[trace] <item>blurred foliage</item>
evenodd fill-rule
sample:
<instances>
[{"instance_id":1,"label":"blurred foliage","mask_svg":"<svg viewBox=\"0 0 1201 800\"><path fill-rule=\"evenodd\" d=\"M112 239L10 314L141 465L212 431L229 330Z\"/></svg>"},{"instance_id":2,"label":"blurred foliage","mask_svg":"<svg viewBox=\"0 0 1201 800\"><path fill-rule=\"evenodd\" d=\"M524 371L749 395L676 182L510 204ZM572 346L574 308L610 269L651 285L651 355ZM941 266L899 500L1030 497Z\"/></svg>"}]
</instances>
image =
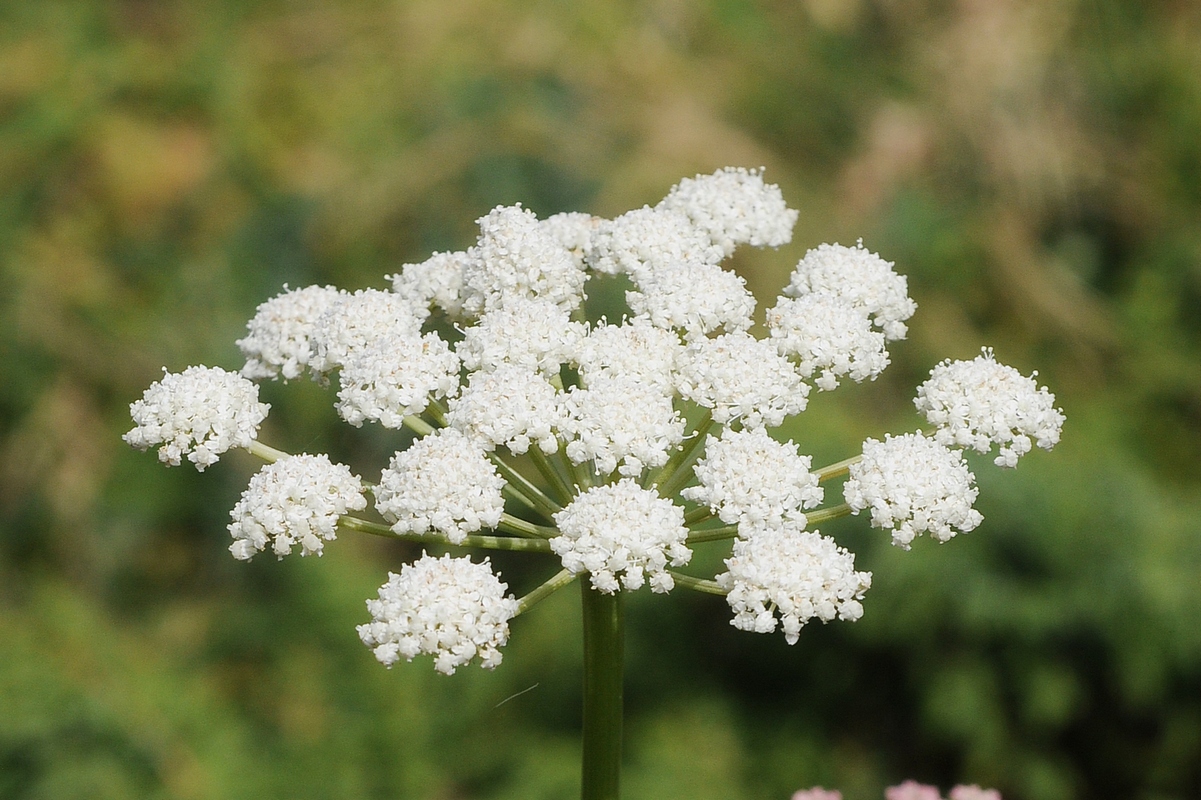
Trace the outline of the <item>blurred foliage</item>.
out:
<instances>
[{"instance_id":1,"label":"blurred foliage","mask_svg":"<svg viewBox=\"0 0 1201 800\"><path fill-rule=\"evenodd\" d=\"M226 517L254 464L232 455L201 477L123 447L128 405L166 367L241 364L233 343L256 306L286 283L381 287L400 264L471 243L474 220L498 202L611 215L659 199L678 178L728 165L763 165L802 215L792 246L735 258L760 300L768 305L807 246L861 237L907 274L920 311L879 382L817 398L788 432L821 462L844 458L865 437L917 426L908 398L934 362L994 345L1001 360L1041 374L1069 415L1062 446L1003 474L980 462L982 528L943 547L924 540L905 554L857 519L829 528L876 576L860 623L808 627L797 646L731 629L724 603L689 593L632 599L628 678L628 797L779 798L820 782L861 800L904 778L998 786L1009 800L1201 797L1201 243L1201 6L1187 0L845 0L582 2L45 0L0 6L0 798L563 798L577 792L579 613L569 591L517 622L502 669L436 676L426 663L381 670L353 633L384 574L414 553L402 545L344 539L321 560L234 563L226 552ZM289 449L325 450L371 476L400 437L338 424L320 387L298 383L265 390L275 408L263 439ZM525 591L554 569L494 556L514 590Z\"/></svg>"}]
</instances>

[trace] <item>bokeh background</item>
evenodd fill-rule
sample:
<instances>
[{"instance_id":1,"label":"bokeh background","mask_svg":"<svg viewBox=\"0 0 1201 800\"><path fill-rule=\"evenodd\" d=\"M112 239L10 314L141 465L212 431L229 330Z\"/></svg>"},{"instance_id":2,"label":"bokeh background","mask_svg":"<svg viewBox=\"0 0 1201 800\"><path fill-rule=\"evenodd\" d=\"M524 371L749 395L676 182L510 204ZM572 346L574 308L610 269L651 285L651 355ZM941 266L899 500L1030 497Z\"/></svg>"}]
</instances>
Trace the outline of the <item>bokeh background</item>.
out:
<instances>
[{"instance_id":1,"label":"bokeh background","mask_svg":"<svg viewBox=\"0 0 1201 800\"><path fill-rule=\"evenodd\" d=\"M472 1L8 0L0 15L0 798L571 798L577 791L580 662L577 595L564 591L517 622L501 669L436 676L427 661L384 671L355 637L366 599L413 548L344 536L320 559L236 562L226 553L228 513L256 465L235 453L201 476L123 446L129 404L166 368L242 364L234 343L257 304L290 283L382 288L402 263L471 244L475 220L495 205L520 201L542 215L576 209L608 216L660 199L677 179L728 165L763 166L801 216L791 246L734 257L764 307L808 246L862 238L906 273L920 310L880 381L822 396L785 432L823 463L850 455L864 437L917 428L912 390L942 357L971 358L983 345L1052 388L1069 417L1061 446L1002 473L977 458L984 525L942 547L924 539L906 554L857 519L829 528L876 576L860 623L807 626L798 645L733 630L721 600L683 592L631 600L626 789L628 798L781 798L818 783L864 800L905 778L996 786L1011 800L1201 798L1201 5L1191 0L837 0ZM326 450L373 478L399 442L397 434L338 423L325 390L303 381L264 389L275 408L261 438L288 450ZM493 557L514 590L526 591L553 571L553 563Z\"/></svg>"}]
</instances>

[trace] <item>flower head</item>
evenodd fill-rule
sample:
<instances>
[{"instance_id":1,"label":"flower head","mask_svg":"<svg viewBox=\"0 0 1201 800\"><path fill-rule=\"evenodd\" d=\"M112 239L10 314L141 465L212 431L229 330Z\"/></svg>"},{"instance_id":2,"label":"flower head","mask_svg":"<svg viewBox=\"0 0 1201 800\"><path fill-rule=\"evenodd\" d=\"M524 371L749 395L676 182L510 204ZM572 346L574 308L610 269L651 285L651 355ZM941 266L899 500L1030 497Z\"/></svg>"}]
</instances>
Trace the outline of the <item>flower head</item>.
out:
<instances>
[{"instance_id":1,"label":"flower head","mask_svg":"<svg viewBox=\"0 0 1201 800\"><path fill-rule=\"evenodd\" d=\"M255 440L259 426L266 417L270 406L258 401L258 386L243 376L217 367L191 366L182 373L167 373L145 391L142 399L131 404L130 411L135 427L122 436L125 442L141 450L160 444L158 454L160 461L177 466L185 454L200 472L218 460L219 455L234 447L248 447Z\"/></svg>"},{"instance_id":2,"label":"flower head","mask_svg":"<svg viewBox=\"0 0 1201 800\"><path fill-rule=\"evenodd\" d=\"M526 453L532 441L545 453L553 453L559 448L555 434L562 426L564 417L560 395L546 378L534 371L514 364L503 364L492 370L472 372L458 399L450 401L447 421L489 450L505 445L516 454Z\"/></svg>"},{"instance_id":3,"label":"flower head","mask_svg":"<svg viewBox=\"0 0 1201 800\"><path fill-rule=\"evenodd\" d=\"M297 378L314 357L315 351L312 335L317 320L335 303L342 299L342 294L336 288L328 286L311 286L296 290L288 290L286 285L283 293L259 305L254 316L247 324L248 334L236 342L247 360L241 371L244 376L253 379L275 378L282 375L285 380Z\"/></svg>"},{"instance_id":4,"label":"flower head","mask_svg":"<svg viewBox=\"0 0 1201 800\"><path fill-rule=\"evenodd\" d=\"M776 528L758 528L748 533L741 532L734 543L732 556L725 561L728 571L717 576L716 582L728 591L727 600L735 614L730 624L741 630L768 633L776 629L778 612L787 643L796 644L802 625L814 618L827 622L837 618L854 621L862 615L861 599L871 583L871 572L855 572L853 555L816 531L803 531L792 524Z\"/></svg>"},{"instance_id":5,"label":"flower head","mask_svg":"<svg viewBox=\"0 0 1201 800\"><path fill-rule=\"evenodd\" d=\"M476 325L466 328L463 339L455 350L468 371L493 369L502 364L511 364L552 376L557 375L561 364L569 359L586 330L582 323L571 321L569 312L549 300L519 297L506 302L503 306L484 312Z\"/></svg>"},{"instance_id":6,"label":"flower head","mask_svg":"<svg viewBox=\"0 0 1201 800\"><path fill-rule=\"evenodd\" d=\"M719 438L712 436L707 438L705 455L693 469L701 485L682 491L683 496L711 507L726 524L779 527L788 519L804 527L805 517L801 509L814 507L820 503L824 494L816 475L810 472L811 457L799 455L793 442L781 443L771 438L763 427L740 431L724 430Z\"/></svg>"},{"instance_id":7,"label":"flower head","mask_svg":"<svg viewBox=\"0 0 1201 800\"><path fill-rule=\"evenodd\" d=\"M907 279L893 271L893 264L866 250L860 242L855 248L834 244L824 244L808 251L795 268L785 294L799 298L813 292L825 292L840 296L869 315L889 340L903 339L908 331L905 322L916 311L916 304L909 297L907 291Z\"/></svg>"},{"instance_id":8,"label":"flower head","mask_svg":"<svg viewBox=\"0 0 1201 800\"><path fill-rule=\"evenodd\" d=\"M727 331L744 331L751 326L756 301L747 289L743 278L714 264L697 261L664 262L655 270L638 273L634 278L636 289L625 294L631 311L660 328L682 330L689 339L699 338L720 329Z\"/></svg>"},{"instance_id":9,"label":"flower head","mask_svg":"<svg viewBox=\"0 0 1201 800\"><path fill-rule=\"evenodd\" d=\"M678 390L683 397L712 410L713 419L721 425L737 418L747 427L779 426L785 417L805 410L809 389L791 363L778 353L771 341L757 339L743 331L692 342L681 356L678 371Z\"/></svg>"},{"instance_id":10,"label":"flower head","mask_svg":"<svg viewBox=\"0 0 1201 800\"><path fill-rule=\"evenodd\" d=\"M389 573L389 580L380 588L377 600L367 600L367 607L373 621L357 627L360 638L373 652L377 660L390 668L401 658L410 661L420 653L434 656L436 670L447 675L478 657L483 668L492 669L502 662L501 648L507 641L509 633L508 622L517 612L517 600L504 594L507 587L493 572L488 561L477 564L466 557L456 559L444 554L440 559L426 555L402 567L399 574Z\"/></svg>"},{"instance_id":11,"label":"flower head","mask_svg":"<svg viewBox=\"0 0 1201 800\"><path fill-rule=\"evenodd\" d=\"M396 332L383 335L349 354L340 373L337 410L344 420L357 427L369 420L378 422L388 428L400 428L406 416L420 413L428 407L431 397L444 397L454 394L458 388L459 359L435 332L423 336L407 332Z\"/></svg>"},{"instance_id":12,"label":"flower head","mask_svg":"<svg viewBox=\"0 0 1201 800\"><path fill-rule=\"evenodd\" d=\"M464 251L451 252L436 252L423 262L403 265L400 272L386 277L391 280L394 292L416 307L428 308L432 306L440 309L451 318L460 318L462 313L461 293L463 280L463 270L469 255Z\"/></svg>"},{"instance_id":13,"label":"flower head","mask_svg":"<svg viewBox=\"0 0 1201 800\"><path fill-rule=\"evenodd\" d=\"M885 790L885 800L941 800L938 787L921 784L910 779L899 785L890 787Z\"/></svg>"},{"instance_id":14,"label":"flower head","mask_svg":"<svg viewBox=\"0 0 1201 800\"><path fill-rule=\"evenodd\" d=\"M659 204L657 208L677 211L684 214L698 227L708 234L712 242L728 255L740 244L777 247L789 242L799 213L787 207L778 186L763 182L763 170L728 167L709 175L698 175L694 178L681 180Z\"/></svg>"},{"instance_id":15,"label":"flower head","mask_svg":"<svg viewBox=\"0 0 1201 800\"><path fill-rule=\"evenodd\" d=\"M369 289L343 294L317 319L311 335L316 350L308 364L315 373L325 373L341 367L353 356L373 346L382 337L399 334L418 335L429 308L418 305L411 299L393 292Z\"/></svg>"},{"instance_id":16,"label":"flower head","mask_svg":"<svg viewBox=\"0 0 1201 800\"><path fill-rule=\"evenodd\" d=\"M718 264L725 255L720 247L713 244L705 231L695 226L685 214L669 209L642 207L600 224L592 237L585 261L596 272L611 274L625 273L635 277L647 278L660 268L680 262Z\"/></svg>"},{"instance_id":17,"label":"flower head","mask_svg":"<svg viewBox=\"0 0 1201 800\"><path fill-rule=\"evenodd\" d=\"M1033 442L1043 449L1051 449L1059 440L1064 418L1062 411L1054 407L1055 398L1045 387L1039 388L1032 377L1022 376L1016 369L996 362L991 349L985 348L981 355L970 361L944 361L934 368L929 379L918 387L915 404L928 421L938 426L935 438L947 446L970 447L979 452L988 452L993 444L1001 445L995 462L998 466L1014 468L1019 457L1030 451Z\"/></svg>"},{"instance_id":18,"label":"flower head","mask_svg":"<svg viewBox=\"0 0 1201 800\"><path fill-rule=\"evenodd\" d=\"M646 318L636 318L619 325L598 323L577 346L573 360L579 371L581 383L586 386L601 378L621 376L658 387L669 394L675 389L675 368L683 347L675 331L653 326Z\"/></svg>"},{"instance_id":19,"label":"flower head","mask_svg":"<svg viewBox=\"0 0 1201 800\"><path fill-rule=\"evenodd\" d=\"M670 451L684 438L685 424L674 408L671 394L659 386L627 375L613 374L594 378L586 388L573 387L563 398L565 417L562 428L567 443L566 454L574 464L595 460L597 473L607 475L616 469L623 475L638 476L645 467L658 467L666 464Z\"/></svg>"},{"instance_id":20,"label":"flower head","mask_svg":"<svg viewBox=\"0 0 1201 800\"><path fill-rule=\"evenodd\" d=\"M572 573L589 572L592 587L603 593L612 594L620 589L637 590L648 580L653 592L668 592L674 587L674 581L667 569L668 564L678 566L688 563L692 554L685 544L688 531L684 524L684 510L649 489L642 489L632 479L624 478L616 483L592 488L576 497L574 501L553 517L562 535L549 540L552 550L561 557L564 567Z\"/></svg>"},{"instance_id":21,"label":"flower head","mask_svg":"<svg viewBox=\"0 0 1201 800\"><path fill-rule=\"evenodd\" d=\"M398 532L424 533L433 529L445 534L451 543L461 543L467 535L483 528L494 528L500 521L504 507L502 492L505 483L487 457L484 450L455 428L440 429L416 441L409 448L394 455L388 468L383 471L375 493L377 509L383 517L393 523L392 528Z\"/></svg>"},{"instance_id":22,"label":"flower head","mask_svg":"<svg viewBox=\"0 0 1201 800\"><path fill-rule=\"evenodd\" d=\"M841 297L825 292L813 292L796 299L782 297L774 308L768 310L766 317L771 339L777 346L781 354L797 358L797 371L806 379L816 372L820 373L814 383L822 390L832 390L838 386L838 377L846 376L857 382L876 378L889 363L883 334L873 330L867 314Z\"/></svg>"},{"instance_id":23,"label":"flower head","mask_svg":"<svg viewBox=\"0 0 1201 800\"><path fill-rule=\"evenodd\" d=\"M280 558L290 553L298 543L301 547L301 555L322 554L324 542L335 539L340 515L366 508L361 480L344 465L332 463L328 456L302 454L285 458L264 467L252 477L247 488L231 512L232 522L227 526L234 541L229 549L236 559L247 560L271 543L274 551Z\"/></svg>"},{"instance_id":24,"label":"flower head","mask_svg":"<svg viewBox=\"0 0 1201 800\"><path fill-rule=\"evenodd\" d=\"M973 530L982 520L981 514L972 507L978 493L973 476L960 453L918 433L889 436L882 442L870 438L864 442L862 460L850 466L848 479L844 485L844 497L855 513L870 508L873 526L892 530L892 543L908 550L915 536L926 531L937 541L946 542L958 533Z\"/></svg>"}]
</instances>

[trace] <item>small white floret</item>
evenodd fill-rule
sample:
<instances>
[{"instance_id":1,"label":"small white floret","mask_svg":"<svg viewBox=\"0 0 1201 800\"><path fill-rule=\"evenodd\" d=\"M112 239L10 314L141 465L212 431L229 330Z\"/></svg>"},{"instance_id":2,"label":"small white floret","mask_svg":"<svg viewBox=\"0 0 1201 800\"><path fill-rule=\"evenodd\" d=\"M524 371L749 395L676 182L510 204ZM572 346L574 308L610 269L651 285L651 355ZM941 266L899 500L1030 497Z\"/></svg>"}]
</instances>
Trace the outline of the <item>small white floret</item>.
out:
<instances>
[{"instance_id":1,"label":"small white floret","mask_svg":"<svg viewBox=\"0 0 1201 800\"><path fill-rule=\"evenodd\" d=\"M726 167L710 175L698 175L694 178L681 180L659 204L658 208L678 211L688 216L697 227L707 232L711 240L728 255L740 244L776 247L790 242L799 212L788 208L777 185L764 183L763 169L749 170L742 168Z\"/></svg>"},{"instance_id":2,"label":"small white floret","mask_svg":"<svg viewBox=\"0 0 1201 800\"><path fill-rule=\"evenodd\" d=\"M442 533L454 544L462 543L467 535L483 528L492 529L499 524L504 506L502 491L505 483L481 446L472 442L458 430L446 427L416 441L409 448L394 455L388 468L383 471L375 493L377 509L398 533L425 533L433 529Z\"/></svg>"},{"instance_id":3,"label":"small white floret","mask_svg":"<svg viewBox=\"0 0 1201 800\"><path fill-rule=\"evenodd\" d=\"M730 624L741 630L769 633L776 629L778 614L788 645L797 643L802 625L815 618L827 623L836 618L851 621L859 619L864 611L860 601L871 584L871 573L854 571L854 556L831 539L814 531L802 531L798 527L756 529L749 537L735 539L731 558L725 560L728 571L715 577L716 583L728 590L727 601L735 614Z\"/></svg>"},{"instance_id":4,"label":"small white floret","mask_svg":"<svg viewBox=\"0 0 1201 800\"><path fill-rule=\"evenodd\" d=\"M641 273L634 278L636 289L626 293L627 303L634 314L647 319L658 328L682 330L688 339L696 339L721 329L727 332L747 330L751 325L756 301L747 289L743 277L714 264L695 262L666 262L654 270Z\"/></svg>"},{"instance_id":5,"label":"small white floret","mask_svg":"<svg viewBox=\"0 0 1201 800\"><path fill-rule=\"evenodd\" d=\"M423 308L436 307L453 319L460 318L462 311L461 294L463 279L463 269L469 255L463 251L450 252L436 252L423 262L402 265L401 272L387 277L392 283L394 293L408 300L414 307Z\"/></svg>"},{"instance_id":6,"label":"small white floret","mask_svg":"<svg viewBox=\"0 0 1201 800\"><path fill-rule=\"evenodd\" d=\"M595 271L608 274L624 273L636 277L645 278L660 268L681 262L719 264L724 255L722 249L711 242L707 233L694 225L687 216L680 212L668 209L654 209L645 206L600 224L591 240L585 263Z\"/></svg>"},{"instance_id":7,"label":"small white floret","mask_svg":"<svg viewBox=\"0 0 1201 800\"><path fill-rule=\"evenodd\" d=\"M141 399L131 404L130 411L135 427L122 436L125 442L142 451L159 444L158 457L163 462L176 467L185 454L200 472L218 460L219 455L234 447L248 447L257 437L258 428L266 417L270 406L258 401L259 386L242 376L218 367L191 366L182 373L167 373L147 389Z\"/></svg>"},{"instance_id":8,"label":"small white floret","mask_svg":"<svg viewBox=\"0 0 1201 800\"><path fill-rule=\"evenodd\" d=\"M633 479L625 478L616 483L590 488L553 517L562 535L549 540L552 550L561 557L563 566L573 574L589 572L592 588L610 595L621 589L636 590L648 581L653 592L668 592L675 586L667 567L687 564L692 554L685 544L688 531L684 524L684 513L682 508L661 497L653 489L641 489Z\"/></svg>"},{"instance_id":9,"label":"small white floret","mask_svg":"<svg viewBox=\"0 0 1201 800\"><path fill-rule=\"evenodd\" d=\"M713 419L721 425L738 418L746 427L779 426L786 416L797 414L805 408L809 389L791 363L779 354L771 341L757 339L746 333L738 332L692 342L682 354L678 370L678 389L683 397L712 410Z\"/></svg>"},{"instance_id":10,"label":"small white floret","mask_svg":"<svg viewBox=\"0 0 1201 800\"><path fill-rule=\"evenodd\" d=\"M869 509L873 527L891 530L893 544L908 550L917 534L928 532L938 543L946 542L958 533L973 530L982 520L982 515L972 507L978 494L974 477L960 453L918 433L886 437L883 443L870 438L863 443L862 460L849 466L849 476L844 486L844 497L854 513Z\"/></svg>"},{"instance_id":11,"label":"small white floret","mask_svg":"<svg viewBox=\"0 0 1201 800\"><path fill-rule=\"evenodd\" d=\"M823 244L807 252L794 269L789 285L783 293L797 298L813 292L825 292L839 296L867 313L888 340L904 339L907 333L905 322L916 310L916 304L907 294L907 278L894 272L892 263L865 249L860 241L854 248L835 244Z\"/></svg>"},{"instance_id":12,"label":"small white floret","mask_svg":"<svg viewBox=\"0 0 1201 800\"><path fill-rule=\"evenodd\" d=\"M647 467L660 467L666 463L672 450L682 441L686 425L674 408L671 394L661 387L627 375L614 374L603 377L595 376L586 388L573 387L563 398L565 417L563 425L567 457L576 464L594 460L597 474L608 475L616 469L623 475L637 476Z\"/></svg>"},{"instance_id":13,"label":"small white floret","mask_svg":"<svg viewBox=\"0 0 1201 800\"><path fill-rule=\"evenodd\" d=\"M519 206L497 207L478 221L481 232L477 245L469 250L463 269L463 310L470 315L477 316L487 310L501 306L508 300L517 297L545 299L570 311L580 305L587 273L582 270L569 250L529 211Z\"/></svg>"},{"instance_id":14,"label":"small white floret","mask_svg":"<svg viewBox=\"0 0 1201 800\"><path fill-rule=\"evenodd\" d=\"M796 358L798 373L807 378L818 372L815 382L819 389L829 391L837 387L839 377L848 377L857 382L876 378L889 363L884 334L872 329L870 319L864 311L838 296L825 292L813 292L796 299L782 297L774 308L767 311L766 320L771 339L782 354Z\"/></svg>"},{"instance_id":15,"label":"small white floret","mask_svg":"<svg viewBox=\"0 0 1201 800\"><path fill-rule=\"evenodd\" d=\"M290 291L285 284L283 293L259 305L254 316L247 324L248 334L235 342L247 360L241 371L244 376L253 379L277 378L282 375L285 380L297 378L314 357L315 351L312 335L316 321L335 303L343 299L339 290L330 286L312 286Z\"/></svg>"},{"instance_id":16,"label":"small white floret","mask_svg":"<svg viewBox=\"0 0 1201 800\"><path fill-rule=\"evenodd\" d=\"M506 586L494 573L488 561L477 564L466 558L424 556L402 567L399 574L389 572L389 579L379 590L378 599L366 601L373 621L356 627L361 639L372 651L377 660L389 668L402 658L408 661L421 654L433 655L435 670L446 675L478 658L482 667L492 669L502 662L501 648L508 642L510 619L517 614L518 602L505 594Z\"/></svg>"},{"instance_id":17,"label":"small white floret","mask_svg":"<svg viewBox=\"0 0 1201 800\"><path fill-rule=\"evenodd\" d=\"M316 373L329 372L342 366L351 356L371 347L382 337L400 334L418 335L424 320L428 315L428 309L414 304L413 300L389 291L369 289L342 294L341 299L328 308L315 323L312 334L315 352L308 366Z\"/></svg>"},{"instance_id":18,"label":"small white floret","mask_svg":"<svg viewBox=\"0 0 1201 800\"><path fill-rule=\"evenodd\" d=\"M985 348L981 355L970 361L944 361L934 368L929 379L918 387L915 405L930 423L939 426L934 438L947 446L970 447L979 452L988 452L994 443L1001 446L994 463L1003 467L1015 467L1020 456L1030 451L1033 443L1048 450L1058 443L1065 418L1063 412L1054 406L1055 398L1045 387L1038 387L1033 377L1022 376L1016 369L996 362L991 349Z\"/></svg>"},{"instance_id":19,"label":"small white floret","mask_svg":"<svg viewBox=\"0 0 1201 800\"><path fill-rule=\"evenodd\" d=\"M568 311L546 299L514 298L497 308L484 312L476 325L465 329L463 339L455 348L464 368L470 371L494 369L503 364L512 364L553 377L557 375L561 364L569 360L586 331L583 323L571 321Z\"/></svg>"},{"instance_id":20,"label":"small white floret","mask_svg":"<svg viewBox=\"0 0 1201 800\"><path fill-rule=\"evenodd\" d=\"M583 268L585 256L591 245L592 238L604 220L587 213L579 212L562 212L551 216L541 221L541 225L555 240L568 249L578 267Z\"/></svg>"},{"instance_id":21,"label":"small white floret","mask_svg":"<svg viewBox=\"0 0 1201 800\"><path fill-rule=\"evenodd\" d=\"M400 428L406 416L418 414L428 408L431 398L452 396L458 389L459 359L435 332L422 336L411 333L398 333L383 336L356 350L347 357L340 374L337 410L344 420L358 428L365 421L375 421L389 428Z\"/></svg>"},{"instance_id":22,"label":"small white floret","mask_svg":"<svg viewBox=\"0 0 1201 800\"><path fill-rule=\"evenodd\" d=\"M494 370L473 372L458 398L450 402L447 422L489 450L505 445L515 454L524 454L533 441L544 453L553 453L559 448L555 432L561 428L564 416L559 394L546 378L531 370L512 364L503 364Z\"/></svg>"},{"instance_id":23,"label":"small white floret","mask_svg":"<svg viewBox=\"0 0 1201 800\"><path fill-rule=\"evenodd\" d=\"M348 512L366 508L361 480L344 465L332 463L328 456L301 454L288 457L267 465L254 475L232 511L228 528L234 540L229 549L236 559L247 560L270 545L280 559L299 544L302 556L322 554L324 542L335 540L339 518Z\"/></svg>"},{"instance_id":24,"label":"small white floret","mask_svg":"<svg viewBox=\"0 0 1201 800\"><path fill-rule=\"evenodd\" d=\"M705 453L693 469L701 485L683 490L682 496L708 506L727 524L778 527L790 520L804 528L805 518L802 509L813 508L821 503L824 493L815 474L810 473L811 457L799 454L793 442L781 443L771 438L763 428L742 431L724 430L720 438L708 436Z\"/></svg>"},{"instance_id":25,"label":"small white floret","mask_svg":"<svg viewBox=\"0 0 1201 800\"><path fill-rule=\"evenodd\" d=\"M666 393L674 392L676 364L683 350L678 334L671 330L657 327L644 318L636 318L619 325L598 323L577 346L573 360L578 368L581 382L585 387L602 378L622 376L658 387Z\"/></svg>"}]
</instances>

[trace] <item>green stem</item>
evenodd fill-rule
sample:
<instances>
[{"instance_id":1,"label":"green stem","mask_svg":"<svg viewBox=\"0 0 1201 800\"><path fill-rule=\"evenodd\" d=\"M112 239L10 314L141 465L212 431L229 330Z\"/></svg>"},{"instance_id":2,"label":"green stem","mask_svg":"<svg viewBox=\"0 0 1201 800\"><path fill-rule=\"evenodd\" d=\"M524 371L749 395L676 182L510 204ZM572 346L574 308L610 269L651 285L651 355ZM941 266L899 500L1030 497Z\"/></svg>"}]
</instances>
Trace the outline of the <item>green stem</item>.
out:
<instances>
[{"instance_id":1,"label":"green stem","mask_svg":"<svg viewBox=\"0 0 1201 800\"><path fill-rule=\"evenodd\" d=\"M848 504L843 503L838 505L805 513L807 527L827 521L847 516L853 513Z\"/></svg>"},{"instance_id":2,"label":"green stem","mask_svg":"<svg viewBox=\"0 0 1201 800\"><path fill-rule=\"evenodd\" d=\"M577 576L566 569L563 570L523 597L518 602L517 616L524 613L550 595L574 581Z\"/></svg>"},{"instance_id":3,"label":"green stem","mask_svg":"<svg viewBox=\"0 0 1201 800\"><path fill-rule=\"evenodd\" d=\"M685 514L685 525L688 526L706 521L713 518L715 515L709 506L701 506Z\"/></svg>"},{"instance_id":4,"label":"green stem","mask_svg":"<svg viewBox=\"0 0 1201 800\"><path fill-rule=\"evenodd\" d=\"M403 418L402 424L407 427L419 436L424 436L433 432L435 427L420 417L415 415L409 415Z\"/></svg>"},{"instance_id":5,"label":"green stem","mask_svg":"<svg viewBox=\"0 0 1201 800\"><path fill-rule=\"evenodd\" d=\"M714 581L698 578L681 573L669 570L676 583L687 588L705 593L724 596L729 592Z\"/></svg>"},{"instance_id":6,"label":"green stem","mask_svg":"<svg viewBox=\"0 0 1201 800\"><path fill-rule=\"evenodd\" d=\"M574 495L574 491L536 443L532 443L528 451L529 457L539 471L548 482L557 496L556 500L561 503L569 503Z\"/></svg>"},{"instance_id":7,"label":"green stem","mask_svg":"<svg viewBox=\"0 0 1201 800\"><path fill-rule=\"evenodd\" d=\"M523 475L506 462L500 455L493 451L489 453L489 457L496 467L498 471L511 487L511 491L518 494L524 502L548 519L552 518L555 513L562 510L561 506L546 495Z\"/></svg>"},{"instance_id":8,"label":"green stem","mask_svg":"<svg viewBox=\"0 0 1201 800\"><path fill-rule=\"evenodd\" d=\"M688 467L707 437L707 433L713 424L711 411L707 408L704 415L698 423L695 433L681 449L676 451L660 471L649 481L649 485L658 485L660 496L671 499L693 474Z\"/></svg>"},{"instance_id":9,"label":"green stem","mask_svg":"<svg viewBox=\"0 0 1201 800\"><path fill-rule=\"evenodd\" d=\"M624 615L621 591L610 595L594 590L587 579L581 582L582 593L584 646L582 800L618 800L622 749Z\"/></svg>"},{"instance_id":10,"label":"green stem","mask_svg":"<svg viewBox=\"0 0 1201 800\"><path fill-rule=\"evenodd\" d=\"M847 474L850 466L858 462L862 459L862 455L857 455L819 469L814 472L820 483L833 478L842 476Z\"/></svg>"},{"instance_id":11,"label":"green stem","mask_svg":"<svg viewBox=\"0 0 1201 800\"><path fill-rule=\"evenodd\" d=\"M547 540L474 534L467 537L457 544L452 544L444 534L431 532L422 534L410 533L398 533L387 526L348 516L343 516L338 520L341 527L377 536L412 541L425 542L458 547L476 547L487 549L546 553L552 552Z\"/></svg>"},{"instance_id":12,"label":"green stem","mask_svg":"<svg viewBox=\"0 0 1201 800\"><path fill-rule=\"evenodd\" d=\"M291 456L290 454L276 449L262 443L254 439L245 450L269 464Z\"/></svg>"},{"instance_id":13,"label":"green stem","mask_svg":"<svg viewBox=\"0 0 1201 800\"><path fill-rule=\"evenodd\" d=\"M688 544L715 541L734 538L737 534L738 530L738 525L730 525L701 531L690 532L686 540Z\"/></svg>"},{"instance_id":14,"label":"green stem","mask_svg":"<svg viewBox=\"0 0 1201 800\"><path fill-rule=\"evenodd\" d=\"M498 529L504 532L528 538L551 539L561 534L557 528L538 525L503 512Z\"/></svg>"}]
</instances>

